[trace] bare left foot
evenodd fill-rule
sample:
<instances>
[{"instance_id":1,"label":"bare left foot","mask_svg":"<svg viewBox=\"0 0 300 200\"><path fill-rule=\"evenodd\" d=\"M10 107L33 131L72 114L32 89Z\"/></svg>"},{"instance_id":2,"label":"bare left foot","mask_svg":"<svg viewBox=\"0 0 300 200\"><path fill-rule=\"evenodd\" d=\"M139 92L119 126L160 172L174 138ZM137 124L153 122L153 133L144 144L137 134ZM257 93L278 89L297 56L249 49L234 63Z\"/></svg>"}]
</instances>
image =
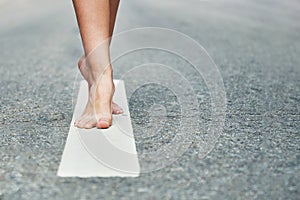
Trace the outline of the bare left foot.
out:
<instances>
[{"instance_id":1,"label":"bare left foot","mask_svg":"<svg viewBox=\"0 0 300 200\"><path fill-rule=\"evenodd\" d=\"M89 79L90 81L88 70L86 69L87 67L85 62L85 58L83 55L78 62L78 67L84 79L88 81ZM112 114L122 114L123 112L123 110L119 105L112 101ZM88 82L89 88L91 85L92 84Z\"/></svg>"},{"instance_id":2,"label":"bare left foot","mask_svg":"<svg viewBox=\"0 0 300 200\"><path fill-rule=\"evenodd\" d=\"M88 83L89 92L89 96L87 104L84 111L80 117L76 120L74 125L79 128L84 128L89 129L95 127L103 129L104 128L109 128L112 123L112 113L116 113L119 114L123 112L120 107L116 104L112 102L112 98L115 88L112 77L112 66L110 65L102 71L97 69L97 66L88 66L83 64L84 60L81 61L83 62L79 63L79 69L81 73Z\"/></svg>"}]
</instances>

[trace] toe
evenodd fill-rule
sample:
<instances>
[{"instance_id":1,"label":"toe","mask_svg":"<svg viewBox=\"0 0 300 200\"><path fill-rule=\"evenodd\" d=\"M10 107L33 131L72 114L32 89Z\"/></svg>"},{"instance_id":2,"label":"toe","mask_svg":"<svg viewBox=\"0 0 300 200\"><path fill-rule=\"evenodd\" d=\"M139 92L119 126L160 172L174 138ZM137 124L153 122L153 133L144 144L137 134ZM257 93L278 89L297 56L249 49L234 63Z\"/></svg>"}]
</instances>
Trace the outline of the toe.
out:
<instances>
[{"instance_id":1,"label":"toe","mask_svg":"<svg viewBox=\"0 0 300 200\"><path fill-rule=\"evenodd\" d=\"M117 104L113 102L112 103L112 113L115 114L122 114L123 113L123 109Z\"/></svg>"},{"instance_id":2,"label":"toe","mask_svg":"<svg viewBox=\"0 0 300 200\"><path fill-rule=\"evenodd\" d=\"M79 126L80 124L81 128L85 128L85 129L89 128L89 123L90 119L91 118L88 117L84 118L84 119L80 121Z\"/></svg>"},{"instance_id":3,"label":"toe","mask_svg":"<svg viewBox=\"0 0 300 200\"><path fill-rule=\"evenodd\" d=\"M109 122L108 122L104 120L100 120L97 125L97 128L104 129L106 129L110 127L110 126Z\"/></svg>"},{"instance_id":4,"label":"toe","mask_svg":"<svg viewBox=\"0 0 300 200\"><path fill-rule=\"evenodd\" d=\"M111 126L112 122L111 118L105 117L103 117L99 119L97 123L97 128L104 129L109 128Z\"/></svg>"},{"instance_id":5,"label":"toe","mask_svg":"<svg viewBox=\"0 0 300 200\"><path fill-rule=\"evenodd\" d=\"M96 121L93 119L91 119L85 123L85 127L83 128L89 129L94 128L96 125Z\"/></svg>"},{"instance_id":6,"label":"toe","mask_svg":"<svg viewBox=\"0 0 300 200\"><path fill-rule=\"evenodd\" d=\"M81 121L78 122L76 126L76 127L80 128L84 128L84 124L82 119Z\"/></svg>"},{"instance_id":7,"label":"toe","mask_svg":"<svg viewBox=\"0 0 300 200\"><path fill-rule=\"evenodd\" d=\"M78 127L80 123L81 119L82 120L81 116L79 119L75 120L74 125L76 127Z\"/></svg>"},{"instance_id":8,"label":"toe","mask_svg":"<svg viewBox=\"0 0 300 200\"><path fill-rule=\"evenodd\" d=\"M86 115L81 116L78 120L75 121L75 126L79 128L85 128L85 125L88 118Z\"/></svg>"}]
</instances>

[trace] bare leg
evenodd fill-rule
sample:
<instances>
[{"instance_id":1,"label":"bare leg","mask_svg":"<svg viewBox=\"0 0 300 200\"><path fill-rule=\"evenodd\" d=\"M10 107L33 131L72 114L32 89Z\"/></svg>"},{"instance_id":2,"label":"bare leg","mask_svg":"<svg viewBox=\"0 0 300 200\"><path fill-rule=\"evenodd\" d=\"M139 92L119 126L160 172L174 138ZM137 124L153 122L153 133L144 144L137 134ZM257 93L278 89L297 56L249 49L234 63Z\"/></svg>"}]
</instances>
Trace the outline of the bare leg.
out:
<instances>
[{"instance_id":1,"label":"bare leg","mask_svg":"<svg viewBox=\"0 0 300 200\"><path fill-rule=\"evenodd\" d=\"M115 26L115 22L116 18L119 5L119 0L111 0L109 1L110 7L110 36L114 35L113 34L114 28Z\"/></svg>"},{"instance_id":2,"label":"bare leg","mask_svg":"<svg viewBox=\"0 0 300 200\"><path fill-rule=\"evenodd\" d=\"M109 1L110 13L110 20L109 33L109 37L112 38L113 33L115 25L115 22L119 5L119 0L111 0ZM88 80L88 69L86 69L87 67L85 60L85 55L83 55L78 62L78 66L81 73L86 80ZM116 103L112 102L112 113L115 114L119 114L123 113L123 112L122 108L118 105Z\"/></svg>"},{"instance_id":3,"label":"bare leg","mask_svg":"<svg viewBox=\"0 0 300 200\"><path fill-rule=\"evenodd\" d=\"M75 122L75 126L82 128L91 128L95 127L102 128L108 128L112 122L112 98L114 90L114 85L112 79L112 66L110 65L109 46L110 41L109 39L111 30L110 27L110 0L73 0L75 10L82 40L85 53L87 57L86 62L85 69L80 71L86 79L89 85L89 98L84 112L80 118ZM93 51L96 47L98 48L94 51Z\"/></svg>"}]
</instances>

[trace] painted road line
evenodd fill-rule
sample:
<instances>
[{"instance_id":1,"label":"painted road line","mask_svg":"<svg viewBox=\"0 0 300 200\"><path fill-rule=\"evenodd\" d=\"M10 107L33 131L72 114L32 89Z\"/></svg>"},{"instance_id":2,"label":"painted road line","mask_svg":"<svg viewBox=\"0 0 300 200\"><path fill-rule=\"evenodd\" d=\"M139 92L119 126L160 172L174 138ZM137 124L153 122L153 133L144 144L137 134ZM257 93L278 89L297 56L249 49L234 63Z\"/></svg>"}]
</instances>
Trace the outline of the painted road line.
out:
<instances>
[{"instance_id":1,"label":"painted road line","mask_svg":"<svg viewBox=\"0 0 300 200\"><path fill-rule=\"evenodd\" d=\"M125 90L124 81L120 80L114 80L116 88L113 100L122 107L124 111L124 115L113 115L113 125L108 129L79 129L74 126L74 120L79 117L83 110L87 100L88 92L87 84L85 81L81 81L78 97L70 127L68 136L57 175L63 177L109 177L113 176L126 177L135 177L139 176L140 170L131 123Z\"/></svg>"}]
</instances>

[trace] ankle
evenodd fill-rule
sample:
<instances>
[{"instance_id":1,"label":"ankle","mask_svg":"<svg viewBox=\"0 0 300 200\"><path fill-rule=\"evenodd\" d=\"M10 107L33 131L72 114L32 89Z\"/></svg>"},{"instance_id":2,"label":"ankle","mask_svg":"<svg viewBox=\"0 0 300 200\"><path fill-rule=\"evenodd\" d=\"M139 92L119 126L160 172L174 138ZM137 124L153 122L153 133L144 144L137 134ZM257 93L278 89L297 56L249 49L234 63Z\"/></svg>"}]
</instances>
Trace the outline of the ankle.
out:
<instances>
[{"instance_id":1,"label":"ankle","mask_svg":"<svg viewBox=\"0 0 300 200\"><path fill-rule=\"evenodd\" d=\"M103 74L108 75L112 75L113 73L113 69L111 64L110 64L103 69Z\"/></svg>"},{"instance_id":2,"label":"ankle","mask_svg":"<svg viewBox=\"0 0 300 200\"><path fill-rule=\"evenodd\" d=\"M92 70L91 73L93 82L95 82L101 77L106 79L111 77L112 79L112 73L113 75L112 67L110 66L108 66L104 68L99 70Z\"/></svg>"}]
</instances>

